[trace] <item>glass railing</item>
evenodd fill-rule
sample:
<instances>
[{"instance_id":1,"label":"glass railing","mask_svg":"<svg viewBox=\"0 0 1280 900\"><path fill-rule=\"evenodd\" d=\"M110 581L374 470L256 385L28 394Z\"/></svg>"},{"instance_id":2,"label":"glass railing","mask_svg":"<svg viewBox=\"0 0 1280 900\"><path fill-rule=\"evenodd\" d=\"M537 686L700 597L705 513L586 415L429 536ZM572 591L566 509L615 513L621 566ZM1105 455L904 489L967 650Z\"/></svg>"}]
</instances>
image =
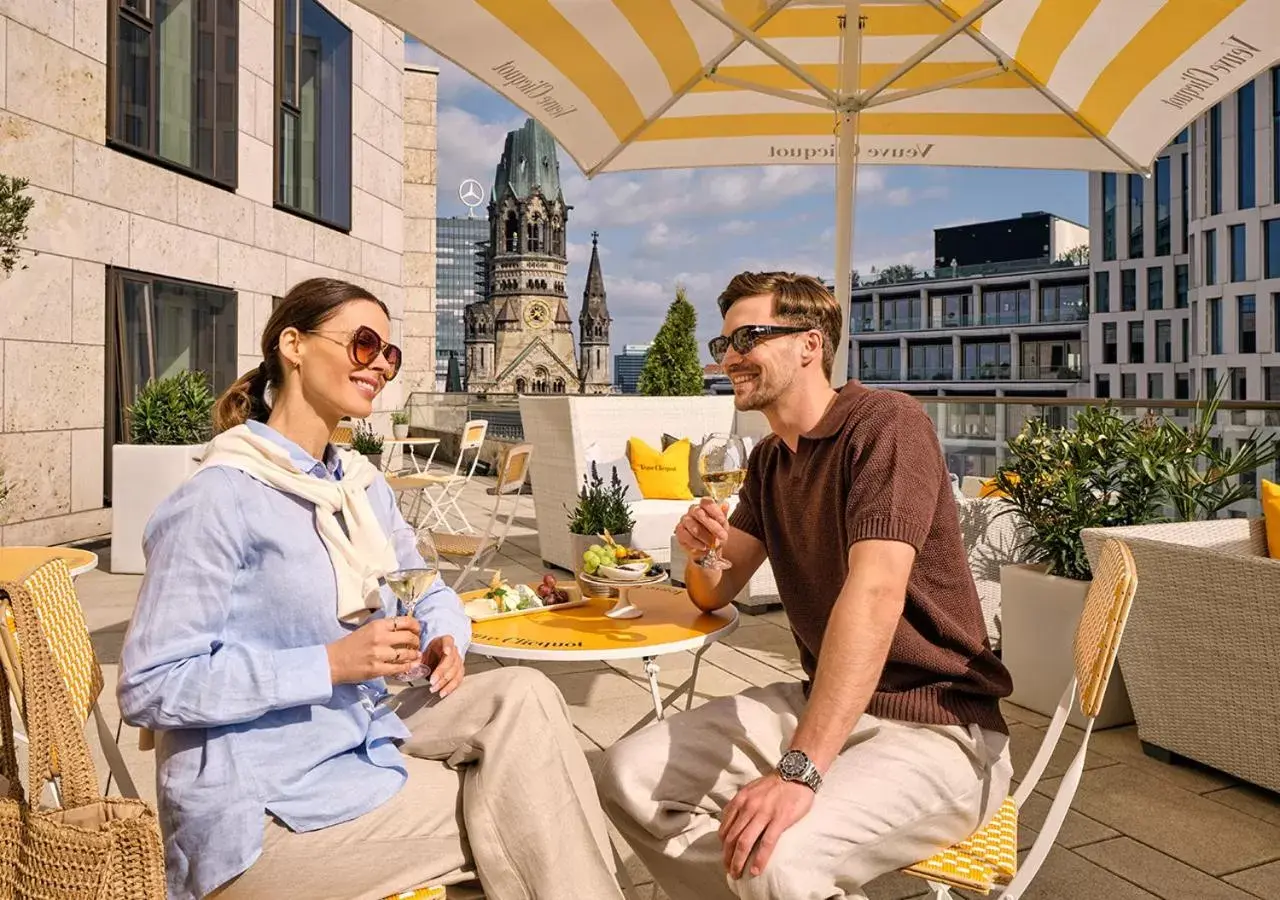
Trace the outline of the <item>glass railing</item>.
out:
<instances>
[{"instance_id":1,"label":"glass railing","mask_svg":"<svg viewBox=\"0 0 1280 900\"><path fill-rule=\"evenodd\" d=\"M1007 364L983 364L983 365L963 367L961 371L962 380L995 381L1000 380L1010 380L1012 376L1011 367Z\"/></svg>"},{"instance_id":2,"label":"glass railing","mask_svg":"<svg viewBox=\"0 0 1280 900\"><path fill-rule=\"evenodd\" d=\"M860 370L858 377L862 382L895 382L901 380L901 374L899 369L895 368L865 368Z\"/></svg>"},{"instance_id":3,"label":"glass railing","mask_svg":"<svg viewBox=\"0 0 1280 900\"><path fill-rule=\"evenodd\" d=\"M949 364L945 366L913 366L908 369L908 379L912 381L950 381L954 380L952 368Z\"/></svg>"},{"instance_id":4,"label":"glass railing","mask_svg":"<svg viewBox=\"0 0 1280 900\"><path fill-rule=\"evenodd\" d=\"M1022 380L1057 381L1079 381L1083 379L1084 374L1081 366L1033 366L1024 364L1019 369L1018 377Z\"/></svg>"}]
</instances>

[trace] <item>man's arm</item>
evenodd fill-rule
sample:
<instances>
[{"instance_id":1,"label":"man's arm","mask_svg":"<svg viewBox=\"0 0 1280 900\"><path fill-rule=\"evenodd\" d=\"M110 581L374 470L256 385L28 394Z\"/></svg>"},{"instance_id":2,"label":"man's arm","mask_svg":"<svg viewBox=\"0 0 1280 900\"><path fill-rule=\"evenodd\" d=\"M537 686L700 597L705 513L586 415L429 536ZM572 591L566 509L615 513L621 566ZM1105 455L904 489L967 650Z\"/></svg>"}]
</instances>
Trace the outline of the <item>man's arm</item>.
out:
<instances>
[{"instance_id":1,"label":"man's arm","mask_svg":"<svg viewBox=\"0 0 1280 900\"><path fill-rule=\"evenodd\" d=\"M726 606L737 596L766 558L765 546L758 539L732 526L727 526L728 539L721 544L720 555L731 563L732 567L726 570L709 570L698 565L693 554L689 555L684 574L686 587L690 597L699 608L710 611Z\"/></svg>"}]
</instances>

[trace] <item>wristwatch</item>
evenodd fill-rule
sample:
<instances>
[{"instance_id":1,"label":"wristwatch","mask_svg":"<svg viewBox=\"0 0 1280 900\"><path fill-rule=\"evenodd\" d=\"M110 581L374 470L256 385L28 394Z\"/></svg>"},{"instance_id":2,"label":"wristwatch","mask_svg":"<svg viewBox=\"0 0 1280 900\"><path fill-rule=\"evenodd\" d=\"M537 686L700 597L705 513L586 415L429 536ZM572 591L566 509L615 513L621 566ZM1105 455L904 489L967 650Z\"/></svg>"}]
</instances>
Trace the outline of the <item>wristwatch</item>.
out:
<instances>
[{"instance_id":1,"label":"wristwatch","mask_svg":"<svg viewBox=\"0 0 1280 900\"><path fill-rule=\"evenodd\" d=\"M804 784L816 793L822 785L822 778L812 762L802 750L789 750L781 759L777 767L778 774L786 781L797 782Z\"/></svg>"}]
</instances>

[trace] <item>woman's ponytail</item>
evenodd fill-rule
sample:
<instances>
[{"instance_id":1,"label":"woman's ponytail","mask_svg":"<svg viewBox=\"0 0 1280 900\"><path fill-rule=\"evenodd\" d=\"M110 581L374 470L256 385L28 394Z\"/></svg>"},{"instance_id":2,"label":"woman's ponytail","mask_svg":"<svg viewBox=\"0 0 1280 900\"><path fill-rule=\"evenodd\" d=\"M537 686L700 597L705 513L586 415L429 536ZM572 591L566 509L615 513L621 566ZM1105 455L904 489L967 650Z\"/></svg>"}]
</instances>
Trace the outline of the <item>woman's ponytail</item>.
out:
<instances>
[{"instance_id":1,"label":"woman's ponytail","mask_svg":"<svg viewBox=\"0 0 1280 900\"><path fill-rule=\"evenodd\" d=\"M216 434L242 424L249 420L267 421L270 411L266 401L266 396L269 380L266 370L267 366L263 363L243 375L226 390L217 400L214 411L214 429Z\"/></svg>"}]
</instances>

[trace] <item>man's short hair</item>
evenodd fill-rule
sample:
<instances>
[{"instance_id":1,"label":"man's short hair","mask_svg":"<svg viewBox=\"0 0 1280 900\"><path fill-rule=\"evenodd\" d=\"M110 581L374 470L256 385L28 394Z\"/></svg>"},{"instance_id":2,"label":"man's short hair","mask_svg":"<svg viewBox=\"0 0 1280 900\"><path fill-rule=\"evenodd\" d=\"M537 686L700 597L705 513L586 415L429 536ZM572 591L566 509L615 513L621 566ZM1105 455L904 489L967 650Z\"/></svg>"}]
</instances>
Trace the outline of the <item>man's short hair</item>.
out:
<instances>
[{"instance_id":1,"label":"man's short hair","mask_svg":"<svg viewBox=\"0 0 1280 900\"><path fill-rule=\"evenodd\" d=\"M718 304L723 318L734 303L746 297L768 295L773 296L773 315L786 323L819 330L823 337L823 366L827 379L831 377L836 349L842 337L842 316L836 299L819 280L811 276L782 272L743 272L733 277L719 297Z\"/></svg>"}]
</instances>

